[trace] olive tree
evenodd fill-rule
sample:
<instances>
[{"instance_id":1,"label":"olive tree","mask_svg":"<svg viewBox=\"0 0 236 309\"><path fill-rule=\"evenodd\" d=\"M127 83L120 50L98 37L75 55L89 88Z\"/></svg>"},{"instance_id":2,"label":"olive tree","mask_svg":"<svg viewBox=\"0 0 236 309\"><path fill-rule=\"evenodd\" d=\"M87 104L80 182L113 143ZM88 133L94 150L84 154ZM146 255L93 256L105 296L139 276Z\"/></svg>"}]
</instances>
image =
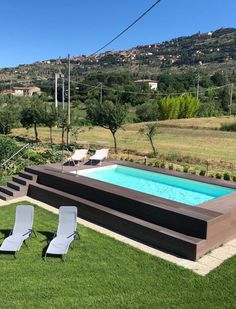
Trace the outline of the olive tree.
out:
<instances>
[{"instance_id":1,"label":"olive tree","mask_svg":"<svg viewBox=\"0 0 236 309\"><path fill-rule=\"evenodd\" d=\"M115 153L117 153L117 146L116 133L118 129L122 127L122 123L123 124L126 117L127 112L127 108L126 106L119 103L114 103L111 101L107 100L101 103L94 100L88 104L87 113L87 117L89 121L90 121L92 125L96 125L104 128L110 130L111 133L113 137Z\"/></svg>"},{"instance_id":2,"label":"olive tree","mask_svg":"<svg viewBox=\"0 0 236 309\"><path fill-rule=\"evenodd\" d=\"M154 123L148 123L144 125L144 126L140 128L139 133L143 134L148 140L150 142L154 155L158 154L157 153L157 151L153 141L154 137L157 135L158 131L158 123L156 122Z\"/></svg>"},{"instance_id":3,"label":"olive tree","mask_svg":"<svg viewBox=\"0 0 236 309\"><path fill-rule=\"evenodd\" d=\"M32 126L34 129L35 137L35 141L38 142L39 140L38 135L37 126L43 123L43 119L44 111L42 107L41 102L39 99L35 99L32 103L31 105L23 107L22 111L21 112L21 117L20 121L23 127L27 129L31 128Z\"/></svg>"}]
</instances>

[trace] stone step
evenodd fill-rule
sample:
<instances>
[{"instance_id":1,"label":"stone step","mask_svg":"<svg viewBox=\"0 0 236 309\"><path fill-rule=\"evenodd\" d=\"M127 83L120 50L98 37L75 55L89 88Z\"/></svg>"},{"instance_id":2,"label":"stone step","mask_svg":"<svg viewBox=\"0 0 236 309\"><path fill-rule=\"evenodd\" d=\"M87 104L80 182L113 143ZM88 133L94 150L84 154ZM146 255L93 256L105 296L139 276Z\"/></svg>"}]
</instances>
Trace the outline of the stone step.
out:
<instances>
[{"instance_id":1,"label":"stone step","mask_svg":"<svg viewBox=\"0 0 236 309\"><path fill-rule=\"evenodd\" d=\"M20 192L6 186L1 186L0 189L0 191L4 193L9 195L10 196L14 196L17 194L15 193L19 193Z\"/></svg>"},{"instance_id":2,"label":"stone step","mask_svg":"<svg viewBox=\"0 0 236 309\"><path fill-rule=\"evenodd\" d=\"M32 181L36 181L37 177L37 175L29 173L24 171L25 172L20 172L19 175L21 177Z\"/></svg>"},{"instance_id":3,"label":"stone step","mask_svg":"<svg viewBox=\"0 0 236 309\"><path fill-rule=\"evenodd\" d=\"M14 182L25 186L27 185L29 180L26 180L26 179L19 176L14 176L13 179Z\"/></svg>"},{"instance_id":4,"label":"stone step","mask_svg":"<svg viewBox=\"0 0 236 309\"><path fill-rule=\"evenodd\" d=\"M13 181L8 181L7 183L7 187L11 188L18 191L21 191L22 187L22 185Z\"/></svg>"},{"instance_id":5,"label":"stone step","mask_svg":"<svg viewBox=\"0 0 236 309\"><path fill-rule=\"evenodd\" d=\"M12 197L14 196L11 196L5 193L1 192L0 193L0 200L2 200L6 201L14 198Z\"/></svg>"}]
</instances>

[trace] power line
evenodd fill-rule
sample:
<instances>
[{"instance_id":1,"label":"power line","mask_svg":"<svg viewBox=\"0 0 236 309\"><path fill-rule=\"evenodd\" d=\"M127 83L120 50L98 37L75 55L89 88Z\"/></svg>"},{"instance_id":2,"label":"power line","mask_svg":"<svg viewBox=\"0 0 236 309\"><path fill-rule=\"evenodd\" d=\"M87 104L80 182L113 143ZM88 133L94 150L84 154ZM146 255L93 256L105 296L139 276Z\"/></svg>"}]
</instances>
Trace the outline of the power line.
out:
<instances>
[{"instance_id":1,"label":"power line","mask_svg":"<svg viewBox=\"0 0 236 309\"><path fill-rule=\"evenodd\" d=\"M161 0L158 0L142 14L133 22L127 27L117 35L111 40L100 48L94 52L89 56L87 57L90 57L96 54L105 48L116 40L126 32L140 20L156 6Z\"/></svg>"},{"instance_id":2,"label":"power line","mask_svg":"<svg viewBox=\"0 0 236 309\"><path fill-rule=\"evenodd\" d=\"M152 95L156 93L151 92L139 92L122 90L111 88L104 85L103 84L103 89L106 90L106 89L114 92L125 93L141 95ZM187 91L183 92L167 93L162 93L156 92L157 96L170 96L175 95L192 94L196 94L196 91ZM231 86L233 84L228 84L224 85L215 87L208 88L201 90L199 90L199 95L200 93L204 93L207 91L211 90L215 90ZM74 81L74 82L72 83L77 84L91 88L100 88L100 84L98 85L97 86Z\"/></svg>"}]
</instances>

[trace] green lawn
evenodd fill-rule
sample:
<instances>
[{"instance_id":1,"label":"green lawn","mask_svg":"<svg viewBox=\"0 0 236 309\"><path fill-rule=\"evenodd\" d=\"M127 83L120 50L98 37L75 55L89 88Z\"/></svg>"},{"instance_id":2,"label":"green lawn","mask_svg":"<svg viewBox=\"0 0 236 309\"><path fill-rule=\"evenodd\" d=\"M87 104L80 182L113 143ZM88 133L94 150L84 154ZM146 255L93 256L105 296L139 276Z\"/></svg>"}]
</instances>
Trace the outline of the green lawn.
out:
<instances>
[{"instance_id":1,"label":"green lawn","mask_svg":"<svg viewBox=\"0 0 236 309\"><path fill-rule=\"evenodd\" d=\"M42 253L47 244L45 234L56 230L58 217L38 207L35 207L35 227L38 237L30 240L28 249L23 245L16 261L11 255L0 255L1 301L0 308L61 308L158 308L165 309L195 308L199 309L220 308L236 309L236 287L235 283L236 273L236 257L232 258L205 277L199 276L190 271L147 254L115 240L84 227L80 226L81 241L77 242L74 250L69 250L66 262L62 263L59 259L51 258L45 263L42 259ZM0 222L2 237L5 231L12 228L15 216L15 204L8 206L0 207Z\"/></svg>"}]
</instances>

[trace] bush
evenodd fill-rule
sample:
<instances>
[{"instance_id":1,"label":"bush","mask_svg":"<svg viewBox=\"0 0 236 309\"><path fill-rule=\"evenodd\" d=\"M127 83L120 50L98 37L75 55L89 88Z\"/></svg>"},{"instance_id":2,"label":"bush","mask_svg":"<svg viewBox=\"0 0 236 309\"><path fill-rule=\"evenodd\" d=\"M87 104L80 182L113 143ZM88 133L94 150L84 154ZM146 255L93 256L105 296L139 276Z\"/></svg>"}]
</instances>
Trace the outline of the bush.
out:
<instances>
[{"instance_id":1,"label":"bush","mask_svg":"<svg viewBox=\"0 0 236 309\"><path fill-rule=\"evenodd\" d=\"M232 178L233 181L236 182L236 177L235 174Z\"/></svg>"},{"instance_id":2,"label":"bush","mask_svg":"<svg viewBox=\"0 0 236 309\"><path fill-rule=\"evenodd\" d=\"M173 164L170 164L168 168L170 169L168 170L173 170L174 168Z\"/></svg>"},{"instance_id":3,"label":"bush","mask_svg":"<svg viewBox=\"0 0 236 309\"><path fill-rule=\"evenodd\" d=\"M230 175L228 173L224 173L223 178L225 180L229 181L230 179Z\"/></svg>"},{"instance_id":4,"label":"bush","mask_svg":"<svg viewBox=\"0 0 236 309\"><path fill-rule=\"evenodd\" d=\"M186 173L188 173L189 169L189 167L188 166L184 166L183 168L183 172Z\"/></svg>"},{"instance_id":5,"label":"bush","mask_svg":"<svg viewBox=\"0 0 236 309\"><path fill-rule=\"evenodd\" d=\"M215 179L221 179L222 177L223 176L219 173L216 173L215 177L217 178Z\"/></svg>"},{"instance_id":6,"label":"bush","mask_svg":"<svg viewBox=\"0 0 236 309\"><path fill-rule=\"evenodd\" d=\"M210 178L214 178L214 174L210 174L209 176Z\"/></svg>"},{"instance_id":7,"label":"bush","mask_svg":"<svg viewBox=\"0 0 236 309\"><path fill-rule=\"evenodd\" d=\"M2 163L9 158L21 148L19 147L14 139L4 136L0 136L0 163Z\"/></svg>"},{"instance_id":8,"label":"bush","mask_svg":"<svg viewBox=\"0 0 236 309\"><path fill-rule=\"evenodd\" d=\"M190 172L192 173L190 174L196 175L196 171L194 170Z\"/></svg>"},{"instance_id":9,"label":"bush","mask_svg":"<svg viewBox=\"0 0 236 309\"><path fill-rule=\"evenodd\" d=\"M155 162L154 165L154 166L159 168L160 167L160 163L159 162Z\"/></svg>"},{"instance_id":10,"label":"bush","mask_svg":"<svg viewBox=\"0 0 236 309\"><path fill-rule=\"evenodd\" d=\"M156 121L158 118L158 107L157 103L147 103L137 106L136 111L136 115L139 121L143 122L152 121Z\"/></svg>"},{"instance_id":11,"label":"bush","mask_svg":"<svg viewBox=\"0 0 236 309\"><path fill-rule=\"evenodd\" d=\"M160 168L165 168L165 163L163 161L160 165Z\"/></svg>"},{"instance_id":12,"label":"bush","mask_svg":"<svg viewBox=\"0 0 236 309\"><path fill-rule=\"evenodd\" d=\"M187 94L189 95L184 95L176 97L166 97L162 99L159 103L159 118L160 120L171 119L186 118L190 118L194 116L197 112L198 111L200 106L200 102L197 98L192 96L192 95Z\"/></svg>"},{"instance_id":13,"label":"bush","mask_svg":"<svg viewBox=\"0 0 236 309\"><path fill-rule=\"evenodd\" d=\"M201 170L199 174L201 176L205 176L206 174L206 170Z\"/></svg>"},{"instance_id":14,"label":"bush","mask_svg":"<svg viewBox=\"0 0 236 309\"><path fill-rule=\"evenodd\" d=\"M227 131L236 132L236 122L232 123L225 123L221 124L220 130L225 131Z\"/></svg>"}]
</instances>

